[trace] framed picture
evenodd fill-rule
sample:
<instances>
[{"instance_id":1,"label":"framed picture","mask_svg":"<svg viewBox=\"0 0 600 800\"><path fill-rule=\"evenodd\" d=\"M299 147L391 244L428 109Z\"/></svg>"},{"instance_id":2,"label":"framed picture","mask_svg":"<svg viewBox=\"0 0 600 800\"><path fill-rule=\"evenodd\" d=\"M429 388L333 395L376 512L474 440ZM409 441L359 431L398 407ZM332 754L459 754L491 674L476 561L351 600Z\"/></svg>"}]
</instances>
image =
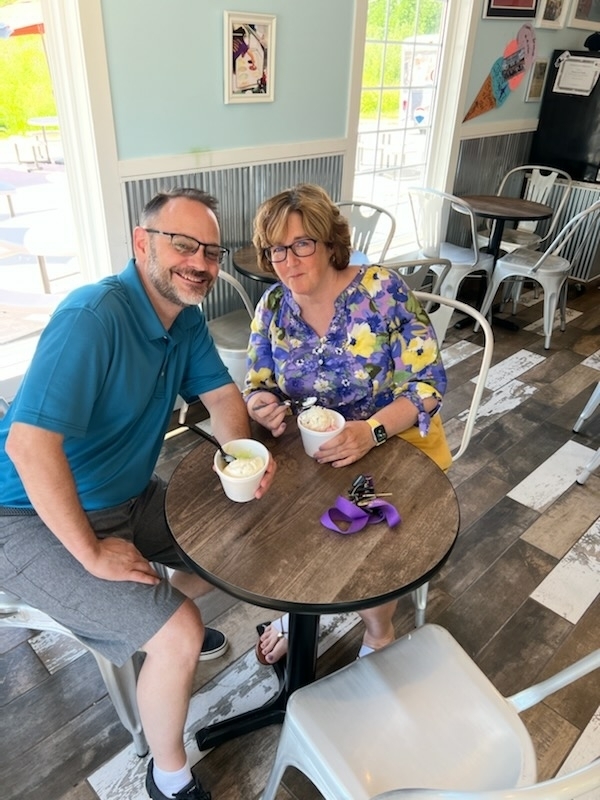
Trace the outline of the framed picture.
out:
<instances>
[{"instance_id":1,"label":"framed picture","mask_svg":"<svg viewBox=\"0 0 600 800\"><path fill-rule=\"evenodd\" d=\"M225 103L269 102L274 100L275 31L276 27L276 16L254 13L225 12L224 16L224 43Z\"/></svg>"},{"instance_id":2,"label":"framed picture","mask_svg":"<svg viewBox=\"0 0 600 800\"><path fill-rule=\"evenodd\" d=\"M537 12L534 25L540 28L560 29L564 27L567 14L571 0L539 0Z\"/></svg>"},{"instance_id":3,"label":"framed picture","mask_svg":"<svg viewBox=\"0 0 600 800\"><path fill-rule=\"evenodd\" d=\"M523 18L534 19L536 15L538 0L484 0L483 18L490 18L494 19L503 18Z\"/></svg>"},{"instance_id":4,"label":"framed picture","mask_svg":"<svg viewBox=\"0 0 600 800\"><path fill-rule=\"evenodd\" d=\"M572 0L570 12L567 22L568 27L585 29L593 31L600 31L600 0Z\"/></svg>"},{"instance_id":5,"label":"framed picture","mask_svg":"<svg viewBox=\"0 0 600 800\"><path fill-rule=\"evenodd\" d=\"M537 102L541 100L549 62L548 59L539 58L534 61L531 67L528 86L526 91L525 102Z\"/></svg>"}]
</instances>

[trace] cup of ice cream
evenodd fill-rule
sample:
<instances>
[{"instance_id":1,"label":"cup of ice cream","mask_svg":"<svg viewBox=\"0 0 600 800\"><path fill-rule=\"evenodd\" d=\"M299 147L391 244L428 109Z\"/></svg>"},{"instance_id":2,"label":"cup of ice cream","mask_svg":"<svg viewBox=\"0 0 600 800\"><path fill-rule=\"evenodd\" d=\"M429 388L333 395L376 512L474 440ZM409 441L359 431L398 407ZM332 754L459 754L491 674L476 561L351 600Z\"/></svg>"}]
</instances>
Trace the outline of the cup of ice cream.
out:
<instances>
[{"instance_id":1,"label":"cup of ice cream","mask_svg":"<svg viewBox=\"0 0 600 800\"><path fill-rule=\"evenodd\" d=\"M345 419L339 412L318 406L314 406L301 413L298 417L298 424L304 448L307 455L314 457L321 444L337 435L343 428L345 424Z\"/></svg>"},{"instance_id":2,"label":"cup of ice cream","mask_svg":"<svg viewBox=\"0 0 600 800\"><path fill-rule=\"evenodd\" d=\"M247 502L253 499L256 491L266 470L269 457L269 451L262 443L251 439L237 439L223 445L223 450L236 457L234 461L226 464L220 452L216 451L213 463L227 497L236 502Z\"/></svg>"}]
</instances>

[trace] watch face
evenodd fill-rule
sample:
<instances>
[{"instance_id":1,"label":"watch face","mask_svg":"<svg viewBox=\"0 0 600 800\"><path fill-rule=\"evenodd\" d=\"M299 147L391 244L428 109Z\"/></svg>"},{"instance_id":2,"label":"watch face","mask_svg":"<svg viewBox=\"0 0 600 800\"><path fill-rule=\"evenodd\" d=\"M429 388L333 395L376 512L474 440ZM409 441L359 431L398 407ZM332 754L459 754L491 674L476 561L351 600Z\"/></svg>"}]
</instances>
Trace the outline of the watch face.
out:
<instances>
[{"instance_id":1,"label":"watch face","mask_svg":"<svg viewBox=\"0 0 600 800\"><path fill-rule=\"evenodd\" d=\"M375 440L377 444L381 444L387 440L387 435L385 429L383 425L379 425L373 429L373 433Z\"/></svg>"}]
</instances>

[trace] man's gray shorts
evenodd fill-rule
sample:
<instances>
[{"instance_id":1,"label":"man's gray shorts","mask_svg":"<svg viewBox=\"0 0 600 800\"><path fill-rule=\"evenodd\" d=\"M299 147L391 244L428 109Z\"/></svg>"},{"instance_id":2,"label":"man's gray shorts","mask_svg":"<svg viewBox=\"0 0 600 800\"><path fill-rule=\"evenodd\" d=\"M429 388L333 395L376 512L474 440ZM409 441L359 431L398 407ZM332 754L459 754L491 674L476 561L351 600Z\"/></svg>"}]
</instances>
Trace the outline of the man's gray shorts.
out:
<instances>
[{"instance_id":1,"label":"man's gray shorts","mask_svg":"<svg viewBox=\"0 0 600 800\"><path fill-rule=\"evenodd\" d=\"M159 630L186 599L164 579L157 586L127 581L109 581L94 577L71 555L37 515L3 515L0 511L0 586L48 614L68 628L83 642L101 653L115 664L121 665ZM165 484L156 476L141 496L113 508L88 513L89 520L98 537L117 536L131 541L147 559L189 572L176 551L165 520L164 507Z\"/></svg>"}]
</instances>

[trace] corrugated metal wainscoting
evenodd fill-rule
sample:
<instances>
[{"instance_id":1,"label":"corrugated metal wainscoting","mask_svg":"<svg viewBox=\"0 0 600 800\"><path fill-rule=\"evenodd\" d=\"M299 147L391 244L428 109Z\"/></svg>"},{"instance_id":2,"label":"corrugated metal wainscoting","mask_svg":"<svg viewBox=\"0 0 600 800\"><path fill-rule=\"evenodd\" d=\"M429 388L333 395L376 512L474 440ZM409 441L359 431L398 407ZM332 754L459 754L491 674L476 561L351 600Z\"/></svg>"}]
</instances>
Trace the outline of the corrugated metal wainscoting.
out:
<instances>
[{"instance_id":1,"label":"corrugated metal wainscoting","mask_svg":"<svg viewBox=\"0 0 600 800\"><path fill-rule=\"evenodd\" d=\"M514 167L528 163L533 132L461 140L458 163L452 194L458 195L495 194L504 175ZM457 244L468 247L469 239L469 228L466 220L459 215L454 215L449 230L449 239ZM485 224L481 221L481 228Z\"/></svg>"},{"instance_id":2,"label":"corrugated metal wainscoting","mask_svg":"<svg viewBox=\"0 0 600 800\"><path fill-rule=\"evenodd\" d=\"M140 179L126 182L125 187L129 222L131 230L136 225L144 205L159 191L179 186L188 186L207 191L218 199L220 207L222 241L232 252L250 242L252 234L252 223L258 206L266 199L288 187L307 182L319 184L328 192L334 201L340 200L343 163L343 155L331 155L290 161L243 166L184 174ZM220 281L203 304L206 317L210 319L242 306L236 291ZM255 303L265 289L267 285L238 275L229 260L222 268L236 276L243 284Z\"/></svg>"},{"instance_id":3,"label":"corrugated metal wainscoting","mask_svg":"<svg viewBox=\"0 0 600 800\"><path fill-rule=\"evenodd\" d=\"M530 153L533 131L502 136L463 140L460 147L458 166L453 191L455 195L472 194L495 194L504 175L512 168L530 162ZM561 255L573 261L572 279L579 282L587 282L600 277L600 232L583 229L569 243ZM578 213L600 199L600 185L576 183L553 232L557 234L566 222ZM456 215L450 231L451 241L465 245L468 240L468 229L463 219ZM557 205L562 187L557 184L547 202L553 206ZM537 230L544 236L550 221L542 221Z\"/></svg>"}]
</instances>

